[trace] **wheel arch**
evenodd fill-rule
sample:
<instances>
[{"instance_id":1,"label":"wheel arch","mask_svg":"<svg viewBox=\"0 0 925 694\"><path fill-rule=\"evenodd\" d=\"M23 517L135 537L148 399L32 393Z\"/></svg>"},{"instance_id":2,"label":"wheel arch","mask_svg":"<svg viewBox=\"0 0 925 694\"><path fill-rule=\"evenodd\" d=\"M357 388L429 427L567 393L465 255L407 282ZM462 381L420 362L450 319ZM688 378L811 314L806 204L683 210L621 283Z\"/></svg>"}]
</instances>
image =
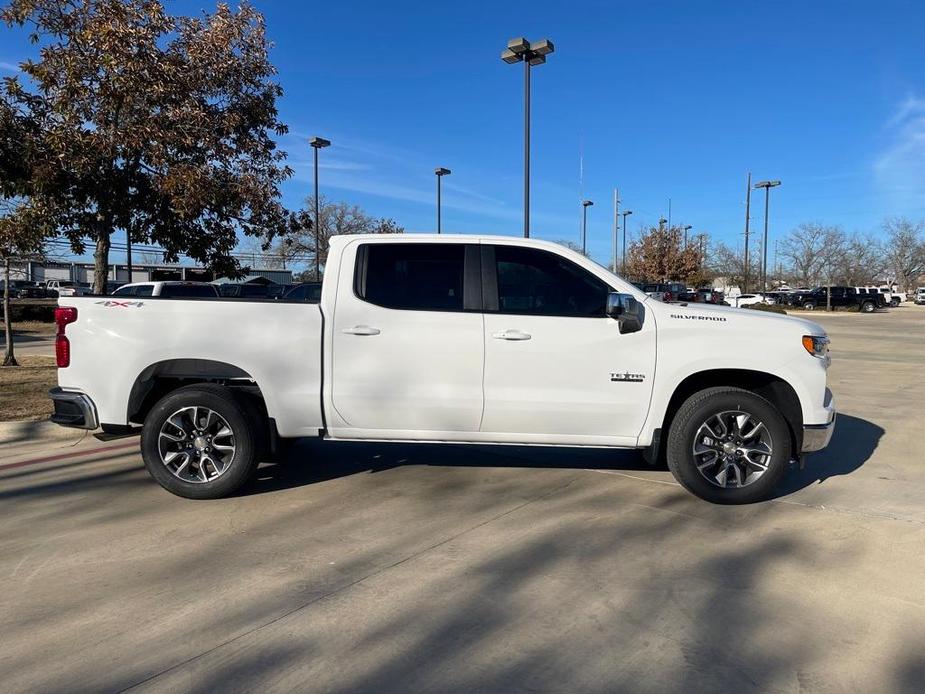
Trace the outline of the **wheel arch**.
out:
<instances>
[{"instance_id":1,"label":"wheel arch","mask_svg":"<svg viewBox=\"0 0 925 694\"><path fill-rule=\"evenodd\" d=\"M803 421L802 407L797 393L787 381L776 375L756 370L738 369L711 369L693 373L684 378L676 387L670 399L662 421L661 428L666 434L681 404L693 394L707 388L722 386L743 388L763 397L773 404L781 413L787 423L791 436L791 451L798 452L802 447Z\"/></svg>"},{"instance_id":2,"label":"wheel arch","mask_svg":"<svg viewBox=\"0 0 925 694\"><path fill-rule=\"evenodd\" d=\"M128 422L142 423L156 402L172 391L184 386L199 383L213 383L232 387L241 392L245 392L255 400L265 413L266 405L260 388L255 379L244 369L229 363L205 359L185 358L159 361L149 365L137 376L131 388L126 413Z\"/></svg>"}]
</instances>

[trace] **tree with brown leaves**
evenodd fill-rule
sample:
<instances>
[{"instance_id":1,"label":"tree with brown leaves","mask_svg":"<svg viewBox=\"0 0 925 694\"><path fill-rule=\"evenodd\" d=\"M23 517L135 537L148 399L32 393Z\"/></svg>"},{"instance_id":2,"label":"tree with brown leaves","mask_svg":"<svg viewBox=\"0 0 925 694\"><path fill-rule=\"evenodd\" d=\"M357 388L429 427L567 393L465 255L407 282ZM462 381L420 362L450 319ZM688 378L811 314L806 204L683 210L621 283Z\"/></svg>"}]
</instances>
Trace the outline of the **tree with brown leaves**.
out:
<instances>
[{"instance_id":1,"label":"tree with brown leaves","mask_svg":"<svg viewBox=\"0 0 925 694\"><path fill-rule=\"evenodd\" d=\"M651 281L655 282L674 281L688 282L702 275L700 244L691 244L685 248L683 238L683 230L679 225L670 227L651 227L642 233L638 239L632 242L627 252L627 277L637 281Z\"/></svg>"},{"instance_id":2,"label":"tree with brown leaves","mask_svg":"<svg viewBox=\"0 0 925 694\"><path fill-rule=\"evenodd\" d=\"M279 185L292 174L271 135L287 132L278 118L276 102L281 94L269 56L263 16L246 3L234 10L220 3L214 13L193 17L169 16L159 0L12 0L0 10L0 20L11 26L28 26L33 41L41 43L40 58L20 64L29 84L23 84L18 76L5 79L5 97L37 122L50 165L36 170L26 205L34 206L33 212L55 210L54 218L45 220L68 239L75 253L84 253L87 241L95 246L94 292L104 293L112 233L128 233L133 242L159 244L170 262L184 254L225 275L236 275L241 270L231 254L240 234L271 239L292 221L279 201Z\"/></svg>"}]
</instances>

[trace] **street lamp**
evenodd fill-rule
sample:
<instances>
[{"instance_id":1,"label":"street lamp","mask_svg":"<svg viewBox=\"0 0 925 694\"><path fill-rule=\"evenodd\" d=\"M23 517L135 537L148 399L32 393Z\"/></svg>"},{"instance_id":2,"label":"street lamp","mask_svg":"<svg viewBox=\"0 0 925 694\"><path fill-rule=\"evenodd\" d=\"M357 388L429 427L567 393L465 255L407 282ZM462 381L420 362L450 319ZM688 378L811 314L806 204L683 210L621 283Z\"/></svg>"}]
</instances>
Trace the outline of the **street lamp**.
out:
<instances>
[{"instance_id":1,"label":"street lamp","mask_svg":"<svg viewBox=\"0 0 925 694\"><path fill-rule=\"evenodd\" d=\"M632 210L627 210L622 213L623 221L623 243L621 259L622 257L622 263L621 274L625 275L626 269L626 249L627 227L627 222L626 217L633 214Z\"/></svg>"},{"instance_id":2,"label":"street lamp","mask_svg":"<svg viewBox=\"0 0 925 694\"><path fill-rule=\"evenodd\" d=\"M594 204L591 200L585 200L582 202L583 210L582 233L582 253L586 255L587 226L587 214L588 208Z\"/></svg>"},{"instance_id":3,"label":"street lamp","mask_svg":"<svg viewBox=\"0 0 925 694\"><path fill-rule=\"evenodd\" d=\"M688 231L693 228L692 225L686 225L683 227L684 235L684 246L685 250L687 249L688 245Z\"/></svg>"},{"instance_id":4,"label":"street lamp","mask_svg":"<svg viewBox=\"0 0 925 694\"><path fill-rule=\"evenodd\" d=\"M781 180L767 180L756 183L753 188L757 189L764 188L766 193L765 202L764 240L762 250L763 257L762 262L762 276L761 280L762 286L762 291L767 291L767 255L768 233L769 194L771 188L781 185Z\"/></svg>"},{"instance_id":5,"label":"street lamp","mask_svg":"<svg viewBox=\"0 0 925 694\"><path fill-rule=\"evenodd\" d=\"M529 238L530 157L530 67L542 64L546 61L546 56L554 51L553 43L547 39L531 42L522 37L509 40L507 48L501 53L501 58L505 63L512 64L519 62L524 62L524 237Z\"/></svg>"},{"instance_id":6,"label":"street lamp","mask_svg":"<svg viewBox=\"0 0 925 694\"><path fill-rule=\"evenodd\" d=\"M314 151L314 196L315 240L315 281L320 281L320 257L321 253L320 236L319 188L319 149L332 145L329 140L316 136L310 138L309 143Z\"/></svg>"},{"instance_id":7,"label":"street lamp","mask_svg":"<svg viewBox=\"0 0 925 694\"><path fill-rule=\"evenodd\" d=\"M441 180L443 176L451 174L450 170L439 166L435 171L437 187L437 233L441 234Z\"/></svg>"},{"instance_id":8,"label":"street lamp","mask_svg":"<svg viewBox=\"0 0 925 694\"><path fill-rule=\"evenodd\" d=\"M659 220L659 231L663 231L663 225L667 223L668 220L663 217L662 216Z\"/></svg>"}]
</instances>

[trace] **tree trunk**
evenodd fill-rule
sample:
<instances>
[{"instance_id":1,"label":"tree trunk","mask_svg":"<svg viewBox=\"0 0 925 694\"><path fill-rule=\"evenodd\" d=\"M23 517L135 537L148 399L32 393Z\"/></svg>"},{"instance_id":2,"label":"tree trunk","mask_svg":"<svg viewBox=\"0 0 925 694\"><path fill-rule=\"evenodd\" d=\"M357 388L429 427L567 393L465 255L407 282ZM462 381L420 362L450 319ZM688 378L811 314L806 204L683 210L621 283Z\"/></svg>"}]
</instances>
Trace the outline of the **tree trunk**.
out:
<instances>
[{"instance_id":1,"label":"tree trunk","mask_svg":"<svg viewBox=\"0 0 925 694\"><path fill-rule=\"evenodd\" d=\"M11 262L9 257L4 258L4 280L5 278L3 297L4 325L5 330L6 348L3 366L18 366L14 353L10 299L10 270Z\"/></svg>"},{"instance_id":2,"label":"tree trunk","mask_svg":"<svg viewBox=\"0 0 925 694\"><path fill-rule=\"evenodd\" d=\"M99 295L105 295L109 266L108 259L111 243L110 232L112 228L108 225L101 225L97 232L96 249L94 255L94 272L93 293Z\"/></svg>"}]
</instances>

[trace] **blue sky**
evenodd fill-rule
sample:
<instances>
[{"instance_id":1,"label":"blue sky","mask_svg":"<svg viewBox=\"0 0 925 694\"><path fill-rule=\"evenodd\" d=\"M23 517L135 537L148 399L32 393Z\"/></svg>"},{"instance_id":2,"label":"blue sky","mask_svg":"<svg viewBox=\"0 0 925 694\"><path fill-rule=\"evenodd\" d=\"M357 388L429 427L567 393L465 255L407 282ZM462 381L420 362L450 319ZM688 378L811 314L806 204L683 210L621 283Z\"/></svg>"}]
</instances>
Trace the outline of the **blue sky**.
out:
<instances>
[{"instance_id":1,"label":"blue sky","mask_svg":"<svg viewBox=\"0 0 925 694\"><path fill-rule=\"evenodd\" d=\"M925 216L925 2L684 2L499 2L254 2L265 14L284 93L280 112L292 131L280 141L297 173L284 189L287 203L296 206L312 187L311 155L305 139L315 133L334 141L322 154L321 187L326 197L355 202L374 215L393 217L410 231L434 230L434 166L446 166L454 172L444 180L444 231L520 234L522 225L522 67L503 64L498 56L510 37L551 38L557 49L546 64L533 70L533 235L544 238L579 240L581 195L596 201L590 217L590 250L599 261L609 259L613 187L619 187L624 206L633 210L630 231L666 215L672 198L672 218L734 246L740 242L744 219L745 176L782 179L783 185L772 192L771 239L807 220L838 224L850 231L876 231L884 215ZM16 62L33 52L22 34L2 29L0 69L8 75ZM167 3L177 13L211 8L204 2ZM753 222L761 226L764 199L753 197ZM579 151L583 151L583 185L580 181Z\"/></svg>"}]
</instances>

